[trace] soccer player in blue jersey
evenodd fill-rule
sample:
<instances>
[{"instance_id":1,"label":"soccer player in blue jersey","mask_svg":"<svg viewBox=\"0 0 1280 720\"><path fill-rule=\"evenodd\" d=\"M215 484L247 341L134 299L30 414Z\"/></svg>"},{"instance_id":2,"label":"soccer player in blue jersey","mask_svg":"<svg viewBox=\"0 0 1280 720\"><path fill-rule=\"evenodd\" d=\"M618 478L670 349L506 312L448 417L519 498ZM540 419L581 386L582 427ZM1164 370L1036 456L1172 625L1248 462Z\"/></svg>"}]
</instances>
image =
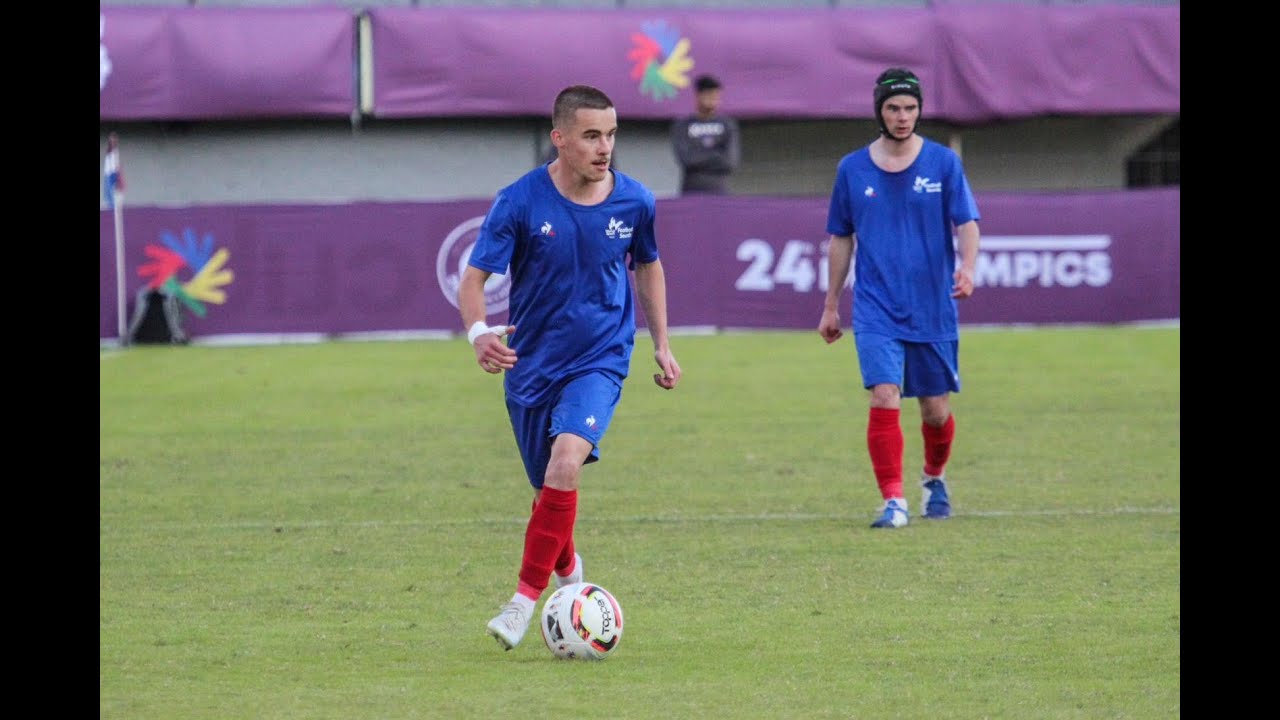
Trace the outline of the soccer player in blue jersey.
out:
<instances>
[{"instance_id":1,"label":"soccer player in blue jersey","mask_svg":"<svg viewBox=\"0 0 1280 720\"><path fill-rule=\"evenodd\" d=\"M923 105L919 79L907 68L888 68L877 79L872 94L881 134L875 141L840 159L830 200L827 229L830 234L829 282L818 332L829 345L842 337L839 301L852 261L854 270L852 326L863 386L871 393L866 440L873 470L884 502L872 528L899 528L909 524L908 504L903 492L903 433L900 422L901 397L918 398L924 446L921 507L925 518L942 519L951 516L951 500L944 473L956 429L948 394L961 391L958 360L958 302L974 292L974 273L979 247L979 212L957 153L915 133Z\"/></svg>"},{"instance_id":2,"label":"soccer player in blue jersey","mask_svg":"<svg viewBox=\"0 0 1280 720\"><path fill-rule=\"evenodd\" d=\"M504 373L506 407L528 479L534 490L532 513L527 525L516 593L486 628L507 651L523 639L536 604L553 576L557 587L583 580L583 565L573 540L582 467L600 459L600 444L618 405L637 333L629 269L634 271L635 291L654 346L654 358L662 373L652 376L659 388L674 389L682 375L669 344L665 277L655 238L655 195L635 179L609 167L618 127L615 105L605 93L591 86L575 85L561 91L554 102L551 137L558 158L531 171L498 192L485 219L459 284L459 309L479 366L489 373ZM484 283L494 273L508 273L511 280L509 325L488 327Z\"/></svg>"}]
</instances>

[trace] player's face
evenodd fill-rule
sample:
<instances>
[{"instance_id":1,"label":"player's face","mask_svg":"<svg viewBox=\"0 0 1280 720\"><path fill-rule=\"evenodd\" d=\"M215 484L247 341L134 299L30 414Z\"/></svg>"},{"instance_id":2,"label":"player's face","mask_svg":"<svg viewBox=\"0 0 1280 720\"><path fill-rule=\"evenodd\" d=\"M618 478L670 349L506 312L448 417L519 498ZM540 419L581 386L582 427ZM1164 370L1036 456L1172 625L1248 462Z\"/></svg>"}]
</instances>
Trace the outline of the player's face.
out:
<instances>
[{"instance_id":1,"label":"player's face","mask_svg":"<svg viewBox=\"0 0 1280 720\"><path fill-rule=\"evenodd\" d=\"M567 163L571 170L589 182L598 182L606 179L617 132L616 109L610 108L605 110L580 109L576 111L573 122L561 131L565 146L559 148L559 157Z\"/></svg>"},{"instance_id":2,"label":"player's face","mask_svg":"<svg viewBox=\"0 0 1280 720\"><path fill-rule=\"evenodd\" d=\"M920 111L920 105L914 96L904 94L892 96L885 100L881 107L882 120L893 138L897 140L904 140L914 133Z\"/></svg>"}]
</instances>

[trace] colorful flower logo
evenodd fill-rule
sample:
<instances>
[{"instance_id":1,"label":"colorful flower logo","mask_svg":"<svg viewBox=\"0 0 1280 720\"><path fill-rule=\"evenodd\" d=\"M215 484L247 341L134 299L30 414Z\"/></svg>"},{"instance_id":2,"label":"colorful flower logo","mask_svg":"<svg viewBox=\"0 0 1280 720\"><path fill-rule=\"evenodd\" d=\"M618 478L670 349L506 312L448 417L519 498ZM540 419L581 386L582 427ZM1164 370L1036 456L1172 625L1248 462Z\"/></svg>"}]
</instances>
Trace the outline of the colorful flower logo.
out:
<instances>
[{"instance_id":1,"label":"colorful flower logo","mask_svg":"<svg viewBox=\"0 0 1280 720\"><path fill-rule=\"evenodd\" d=\"M680 32L662 20L641 23L642 32L632 34L632 46L627 56L631 64L631 78L640 82L640 93L659 101L675 98L679 89L687 87L690 83L689 74L695 63L689 55L690 39L680 37Z\"/></svg>"},{"instance_id":2,"label":"colorful flower logo","mask_svg":"<svg viewBox=\"0 0 1280 720\"><path fill-rule=\"evenodd\" d=\"M233 272L223 268L229 257L229 251L224 248L214 251L214 237L208 233L199 241L194 230L187 228L182 231L182 242L170 232L161 231L162 247L152 244L145 245L144 252L152 260L142 264L138 269L139 276L148 280L148 287L176 297L198 317L204 317L207 311L202 301L218 304L226 303L226 294L222 288L233 281ZM195 274L185 282L179 280L178 273L185 268Z\"/></svg>"},{"instance_id":3,"label":"colorful flower logo","mask_svg":"<svg viewBox=\"0 0 1280 720\"><path fill-rule=\"evenodd\" d=\"M108 49L104 42L105 34L105 14L100 14L100 93L104 88L112 69L112 64L108 54Z\"/></svg>"}]
</instances>

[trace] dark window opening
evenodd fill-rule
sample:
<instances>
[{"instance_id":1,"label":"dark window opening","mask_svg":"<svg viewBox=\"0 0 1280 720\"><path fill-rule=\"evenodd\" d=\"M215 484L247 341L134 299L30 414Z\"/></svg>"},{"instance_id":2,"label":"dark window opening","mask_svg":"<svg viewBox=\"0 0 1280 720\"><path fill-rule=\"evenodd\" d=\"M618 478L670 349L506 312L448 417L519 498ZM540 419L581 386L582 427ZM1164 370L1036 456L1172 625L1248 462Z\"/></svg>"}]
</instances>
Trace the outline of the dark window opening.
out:
<instances>
[{"instance_id":1,"label":"dark window opening","mask_svg":"<svg viewBox=\"0 0 1280 720\"><path fill-rule=\"evenodd\" d=\"M1126 162L1126 187L1180 186L1180 118L1174 120L1165 130L1142 146L1130 156Z\"/></svg>"}]
</instances>

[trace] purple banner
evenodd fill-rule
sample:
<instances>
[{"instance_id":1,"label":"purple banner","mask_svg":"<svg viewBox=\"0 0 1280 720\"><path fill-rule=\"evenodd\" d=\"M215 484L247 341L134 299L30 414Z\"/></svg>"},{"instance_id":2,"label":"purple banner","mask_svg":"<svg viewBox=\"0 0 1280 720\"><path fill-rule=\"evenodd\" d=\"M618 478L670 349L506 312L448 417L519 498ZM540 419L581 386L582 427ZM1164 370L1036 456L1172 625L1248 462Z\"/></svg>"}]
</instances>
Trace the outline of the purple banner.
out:
<instances>
[{"instance_id":1,"label":"purple banner","mask_svg":"<svg viewBox=\"0 0 1280 720\"><path fill-rule=\"evenodd\" d=\"M100 120L203 119L273 117L349 117L355 108L354 17L349 10L337 7L272 8L134 7L102 6L101 15Z\"/></svg>"},{"instance_id":2,"label":"purple banner","mask_svg":"<svg viewBox=\"0 0 1280 720\"><path fill-rule=\"evenodd\" d=\"M555 93L571 82L593 84L608 92L626 117L666 119L689 111L692 78L706 71L720 76L726 87L723 111L741 118L871 118L870 88L879 72L889 65L908 65L922 78L927 117L962 122L1056 114L1176 113L1180 111L1180 10L1179 6L1085 5L938 5L927 8L786 10L589 10L421 8L377 8L370 10L373 52L373 114L382 117L526 115L548 116Z\"/></svg>"},{"instance_id":3,"label":"purple banner","mask_svg":"<svg viewBox=\"0 0 1280 720\"><path fill-rule=\"evenodd\" d=\"M1080 6L1014 4L978 8L967 4L944 5L937 8L940 42L931 74L921 82L934 81L943 118L967 122L1056 114L1081 114L1085 115L1178 113L1180 109L1180 7L1097 3ZM926 83L924 110L929 113L931 97Z\"/></svg>"},{"instance_id":4,"label":"purple banner","mask_svg":"<svg viewBox=\"0 0 1280 720\"><path fill-rule=\"evenodd\" d=\"M127 208L123 211L126 312L131 320L137 292L154 285L179 297L184 328L193 339L240 335L460 332L456 284L488 205L488 200L435 203L360 203L336 206L206 206L186 208ZM1168 189L1071 193L978 193L983 238L974 296L961 303L962 324L1112 323L1180 319L1180 189ZM697 197L659 200L657 232L669 289L669 321L673 327L811 329L816 327L826 286L825 233L826 198ZM113 212L100 212L100 340L117 338L118 316ZM506 320L507 277L493 276L486 289L493 321Z\"/></svg>"}]
</instances>

